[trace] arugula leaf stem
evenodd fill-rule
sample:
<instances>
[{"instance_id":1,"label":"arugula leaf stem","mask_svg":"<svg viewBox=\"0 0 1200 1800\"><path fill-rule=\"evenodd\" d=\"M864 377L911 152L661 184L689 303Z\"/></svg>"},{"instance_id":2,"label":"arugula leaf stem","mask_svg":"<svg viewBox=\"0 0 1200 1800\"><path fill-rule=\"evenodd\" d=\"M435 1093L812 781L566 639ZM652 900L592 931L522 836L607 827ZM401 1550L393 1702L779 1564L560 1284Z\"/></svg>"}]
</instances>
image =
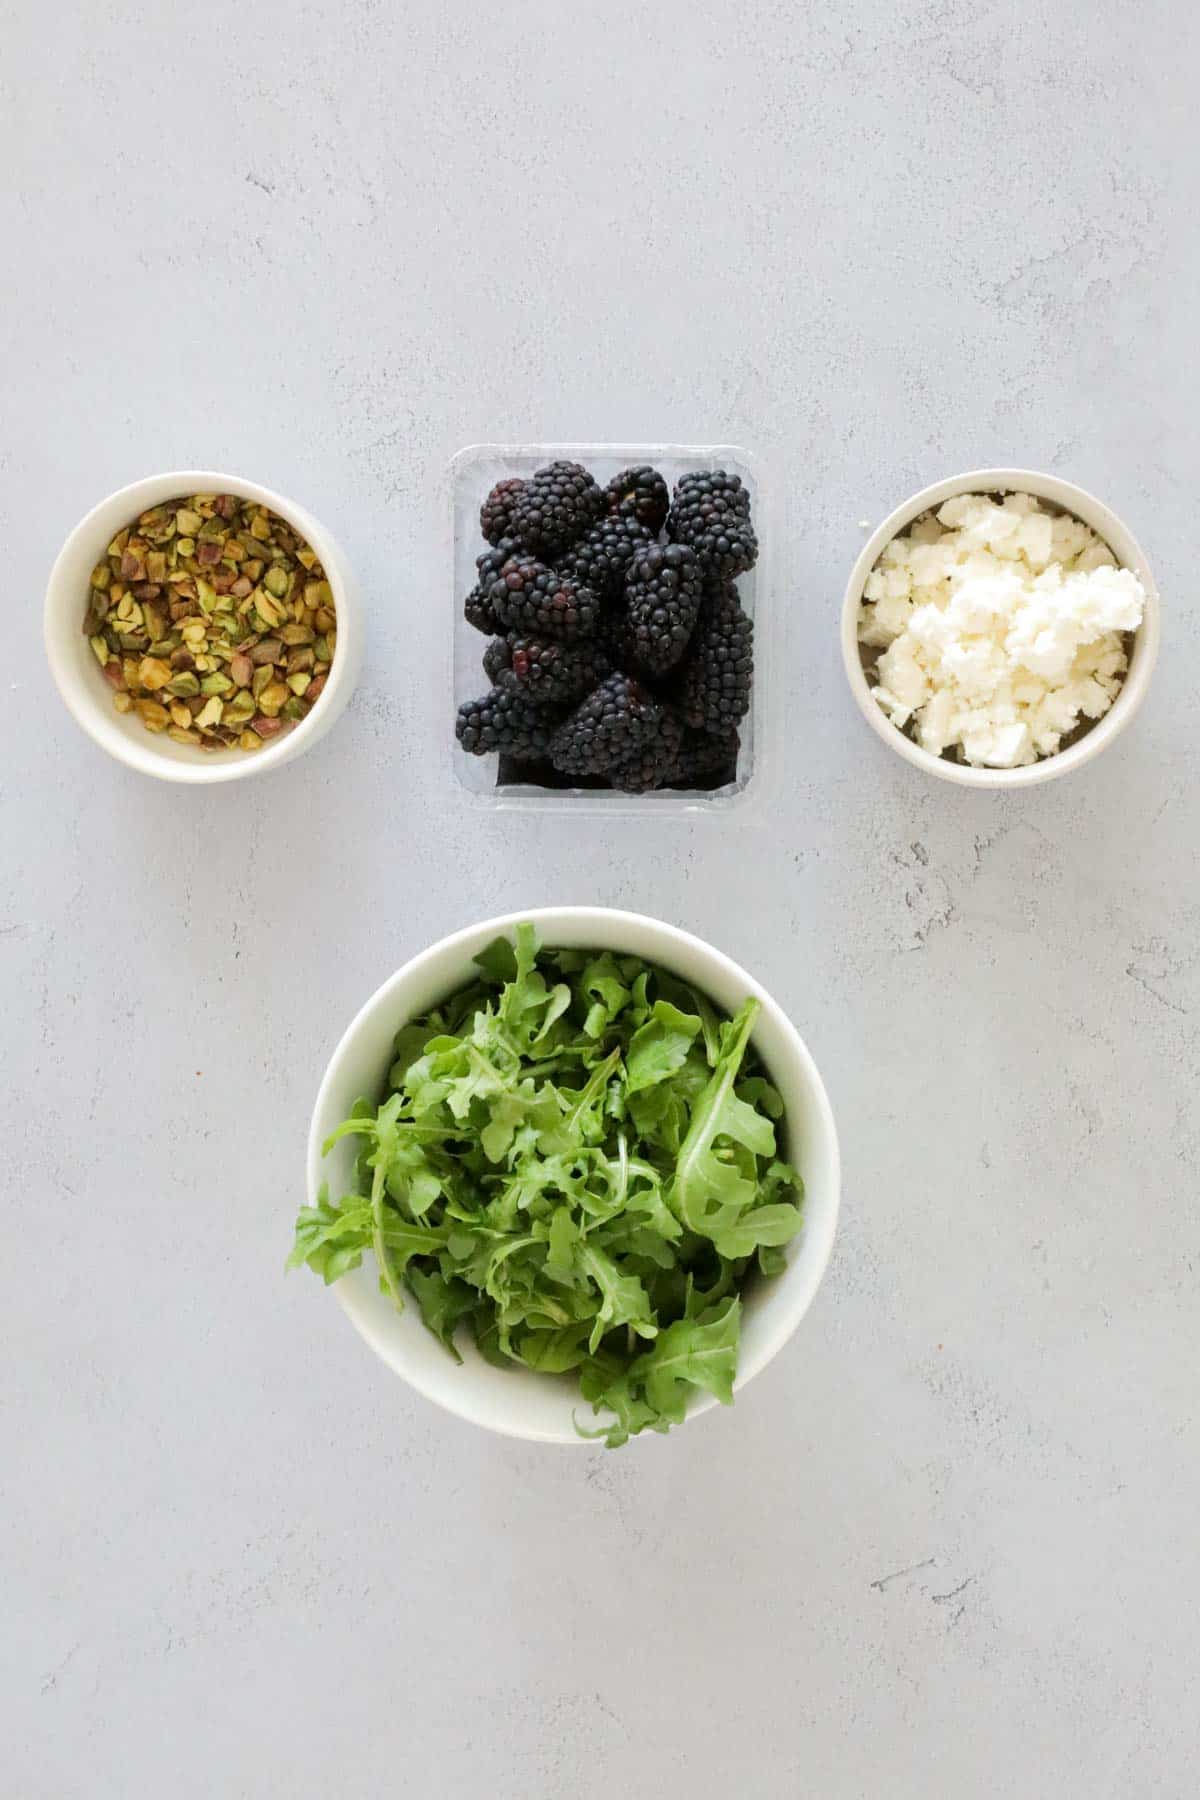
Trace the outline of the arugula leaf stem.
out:
<instances>
[{"instance_id":1,"label":"arugula leaf stem","mask_svg":"<svg viewBox=\"0 0 1200 1800\"><path fill-rule=\"evenodd\" d=\"M404 1311L404 1300L391 1261L383 1230L383 1206L386 1187L387 1171L382 1161L378 1161L373 1171L371 1201L371 1208L373 1225L372 1236L373 1247L386 1287L398 1310Z\"/></svg>"},{"instance_id":2,"label":"arugula leaf stem","mask_svg":"<svg viewBox=\"0 0 1200 1800\"><path fill-rule=\"evenodd\" d=\"M621 1062L621 1050L617 1048L599 1065L578 1095L574 1105L565 1116L564 1123L569 1129L574 1129L590 1107L599 1091L605 1087Z\"/></svg>"}]
</instances>

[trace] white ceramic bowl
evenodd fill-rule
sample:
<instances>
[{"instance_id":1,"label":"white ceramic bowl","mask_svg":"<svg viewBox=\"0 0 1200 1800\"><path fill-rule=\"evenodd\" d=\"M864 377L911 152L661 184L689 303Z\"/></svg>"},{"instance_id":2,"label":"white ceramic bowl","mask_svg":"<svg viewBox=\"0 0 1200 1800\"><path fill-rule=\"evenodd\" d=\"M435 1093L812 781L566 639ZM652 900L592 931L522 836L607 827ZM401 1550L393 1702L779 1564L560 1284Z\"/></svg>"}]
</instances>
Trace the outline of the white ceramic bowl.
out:
<instances>
[{"instance_id":1,"label":"white ceramic bowl","mask_svg":"<svg viewBox=\"0 0 1200 1800\"><path fill-rule=\"evenodd\" d=\"M842 656L852 693L866 721L891 749L925 772L959 784L978 788L1011 789L1038 784L1071 772L1096 757L1130 722L1143 700L1157 656L1160 631L1159 597L1148 563L1136 539L1115 513L1088 492L1055 476L1021 469L984 469L951 476L920 491L893 511L873 533L855 563L846 588L841 623ZM1119 563L1138 574L1147 593L1143 620L1135 636L1130 665L1119 694L1108 712L1069 747L1032 765L1013 769L978 767L940 757L921 747L890 721L871 693L858 644L858 615L866 582L886 545L922 515L960 493L1030 493L1081 519L1100 536Z\"/></svg>"},{"instance_id":2,"label":"white ceramic bowl","mask_svg":"<svg viewBox=\"0 0 1200 1800\"><path fill-rule=\"evenodd\" d=\"M238 477L215 471L174 471L148 477L115 492L93 508L70 533L52 568L45 602L44 635L50 668L60 694L77 722L104 751L140 772L177 783L208 784L245 779L295 759L322 737L346 706L361 664L363 630L361 609L351 571L336 541L311 515L286 497ZM100 671L82 628L89 590L89 575L117 531L155 504L197 493L228 493L266 505L295 528L318 555L331 586L337 611L338 641L327 684L305 720L252 754L234 749L208 752L146 730L134 713L118 714L113 704L113 691Z\"/></svg>"},{"instance_id":3,"label":"white ceramic bowl","mask_svg":"<svg viewBox=\"0 0 1200 1800\"><path fill-rule=\"evenodd\" d=\"M787 1268L780 1276L747 1291L736 1389L741 1390L785 1345L813 1298L829 1259L839 1203L839 1153L832 1111L817 1069L797 1031L762 987L720 951L673 926L640 915L593 907L564 907L512 914L483 922L442 940L414 958L379 988L352 1021L333 1054L316 1099L308 1144L308 1189L311 1202L326 1179L335 1194L352 1190L355 1141L343 1140L326 1159L321 1145L359 1097L381 1095L397 1029L472 979L472 956L525 918L533 922L543 943L552 946L608 948L645 957L685 978L731 1013L752 993L763 1005L752 1039L785 1103L784 1149L803 1175L806 1190L803 1233L789 1248ZM501 1370L482 1359L466 1336L459 1342L465 1362L458 1366L422 1324L415 1302L400 1314L379 1291L377 1270L369 1257L363 1267L335 1283L335 1291L360 1334L385 1362L422 1394L468 1421L505 1434L537 1441L578 1445L572 1414L593 1423L593 1415L569 1377L546 1377L523 1369ZM717 1402L701 1394L687 1416L693 1419Z\"/></svg>"}]
</instances>

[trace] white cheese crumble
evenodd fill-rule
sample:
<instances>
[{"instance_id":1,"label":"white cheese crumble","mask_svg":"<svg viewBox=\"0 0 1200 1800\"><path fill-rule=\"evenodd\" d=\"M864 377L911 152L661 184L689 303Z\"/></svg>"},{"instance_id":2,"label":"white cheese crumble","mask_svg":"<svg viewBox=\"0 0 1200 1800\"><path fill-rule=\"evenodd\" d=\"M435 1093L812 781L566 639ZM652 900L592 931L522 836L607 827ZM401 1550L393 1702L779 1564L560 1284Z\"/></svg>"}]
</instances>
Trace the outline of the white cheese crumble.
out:
<instances>
[{"instance_id":1,"label":"white cheese crumble","mask_svg":"<svg viewBox=\"0 0 1200 1800\"><path fill-rule=\"evenodd\" d=\"M1112 706L1128 664L1121 635L1136 630L1142 619L1145 590L1133 571L1117 567L1109 549L1090 528L1072 516L1044 511L1035 496L1010 493L1000 504L985 495L957 495L886 546L865 587L857 634L862 645L879 651L873 696L894 723L935 755L956 748L967 763L1005 768L1025 765L1055 753L1081 720L1096 720Z\"/></svg>"}]
</instances>

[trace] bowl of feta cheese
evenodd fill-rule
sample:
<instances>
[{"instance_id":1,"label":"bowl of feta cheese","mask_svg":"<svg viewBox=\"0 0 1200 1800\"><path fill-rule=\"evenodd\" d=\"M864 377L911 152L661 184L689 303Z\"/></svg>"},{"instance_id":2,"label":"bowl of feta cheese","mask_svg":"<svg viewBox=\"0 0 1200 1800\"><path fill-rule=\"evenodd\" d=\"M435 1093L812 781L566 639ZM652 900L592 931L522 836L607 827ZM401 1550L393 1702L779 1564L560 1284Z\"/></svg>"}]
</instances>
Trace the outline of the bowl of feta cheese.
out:
<instances>
[{"instance_id":1,"label":"bowl of feta cheese","mask_svg":"<svg viewBox=\"0 0 1200 1800\"><path fill-rule=\"evenodd\" d=\"M1095 757L1129 723L1146 692L1159 643L1159 598L1146 558L1126 525L1096 497L1059 477L1026 470L994 469L956 475L916 493L883 522L865 545L850 576L843 609L841 646L850 687L865 718L891 748L927 772L963 785L1008 788L1035 784L1069 772Z\"/></svg>"}]
</instances>

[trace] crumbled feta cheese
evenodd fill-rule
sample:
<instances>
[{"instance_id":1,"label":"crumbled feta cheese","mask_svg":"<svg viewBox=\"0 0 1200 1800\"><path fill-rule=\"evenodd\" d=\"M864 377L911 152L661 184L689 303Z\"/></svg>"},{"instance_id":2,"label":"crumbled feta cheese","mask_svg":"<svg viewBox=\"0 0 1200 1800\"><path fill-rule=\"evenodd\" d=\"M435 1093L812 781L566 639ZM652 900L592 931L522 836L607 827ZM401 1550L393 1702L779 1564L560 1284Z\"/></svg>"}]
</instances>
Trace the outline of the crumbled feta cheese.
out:
<instances>
[{"instance_id":1,"label":"crumbled feta cheese","mask_svg":"<svg viewBox=\"0 0 1200 1800\"><path fill-rule=\"evenodd\" d=\"M863 646L879 652L873 696L892 721L935 755L956 747L969 763L1005 768L1020 766L1052 754L1083 719L1096 720L1112 705L1127 666L1123 635L1138 629L1145 601L1144 587L1133 571L1118 568L1108 547L1079 519L1045 511L1035 496L1010 493L999 503L984 495L956 495L886 546L864 589L858 635Z\"/></svg>"}]
</instances>

